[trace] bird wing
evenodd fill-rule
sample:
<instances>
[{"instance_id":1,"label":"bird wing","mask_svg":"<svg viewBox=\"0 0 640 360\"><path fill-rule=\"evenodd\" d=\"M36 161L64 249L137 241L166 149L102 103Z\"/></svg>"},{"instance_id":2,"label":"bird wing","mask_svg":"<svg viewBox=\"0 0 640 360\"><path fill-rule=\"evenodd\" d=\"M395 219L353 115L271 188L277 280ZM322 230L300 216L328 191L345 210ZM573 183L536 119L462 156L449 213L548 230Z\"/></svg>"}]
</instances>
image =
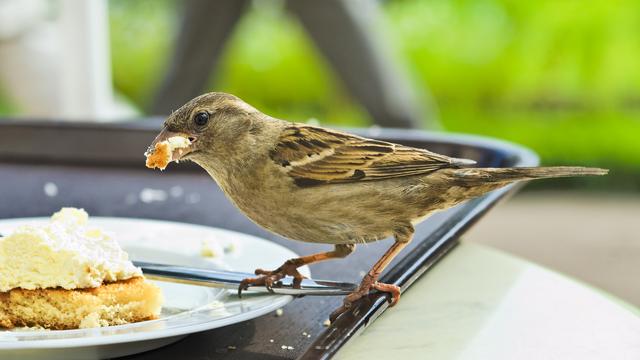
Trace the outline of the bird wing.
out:
<instances>
[{"instance_id":1,"label":"bird wing","mask_svg":"<svg viewBox=\"0 0 640 360\"><path fill-rule=\"evenodd\" d=\"M325 184L380 180L408 176L426 174L444 168L458 167L473 164L472 160L456 159L424 150L377 140L368 139L349 134L317 127L302 125L291 125L284 129L276 145L270 152L271 159L285 170L298 186L302 187Z\"/></svg>"}]
</instances>

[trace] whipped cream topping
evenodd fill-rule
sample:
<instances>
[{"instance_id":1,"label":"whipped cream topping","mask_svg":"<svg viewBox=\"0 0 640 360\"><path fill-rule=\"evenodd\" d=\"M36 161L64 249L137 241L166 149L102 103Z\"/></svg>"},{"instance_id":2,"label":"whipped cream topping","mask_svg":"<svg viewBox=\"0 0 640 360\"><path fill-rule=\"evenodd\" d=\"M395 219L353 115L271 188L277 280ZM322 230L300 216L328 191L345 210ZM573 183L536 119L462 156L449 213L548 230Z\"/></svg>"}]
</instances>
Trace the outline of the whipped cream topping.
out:
<instances>
[{"instance_id":1,"label":"whipped cream topping","mask_svg":"<svg viewBox=\"0 0 640 360\"><path fill-rule=\"evenodd\" d=\"M70 289L99 287L103 282L123 280L142 275L141 270L133 265L128 256L120 247L117 242L102 230L88 226L88 215L83 209L63 208L52 216L49 223L41 226L27 225L19 227L11 234L0 239L0 291L4 292L14 288L20 288L30 290L41 288L59 288Z\"/></svg>"}]
</instances>

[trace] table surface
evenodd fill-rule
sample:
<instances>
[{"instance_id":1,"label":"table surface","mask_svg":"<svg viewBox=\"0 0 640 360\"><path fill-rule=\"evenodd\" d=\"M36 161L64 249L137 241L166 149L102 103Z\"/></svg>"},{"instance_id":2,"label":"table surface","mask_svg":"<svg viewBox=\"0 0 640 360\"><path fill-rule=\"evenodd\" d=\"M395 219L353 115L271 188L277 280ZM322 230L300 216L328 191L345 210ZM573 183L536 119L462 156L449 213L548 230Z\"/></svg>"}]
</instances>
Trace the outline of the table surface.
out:
<instances>
[{"instance_id":1,"label":"table surface","mask_svg":"<svg viewBox=\"0 0 640 360\"><path fill-rule=\"evenodd\" d=\"M397 306L385 312L379 319L346 345L335 358L351 360L394 357L405 359L419 358L444 359L640 359L640 311L598 290L536 265L481 245L468 244L463 242L405 293Z\"/></svg>"}]
</instances>

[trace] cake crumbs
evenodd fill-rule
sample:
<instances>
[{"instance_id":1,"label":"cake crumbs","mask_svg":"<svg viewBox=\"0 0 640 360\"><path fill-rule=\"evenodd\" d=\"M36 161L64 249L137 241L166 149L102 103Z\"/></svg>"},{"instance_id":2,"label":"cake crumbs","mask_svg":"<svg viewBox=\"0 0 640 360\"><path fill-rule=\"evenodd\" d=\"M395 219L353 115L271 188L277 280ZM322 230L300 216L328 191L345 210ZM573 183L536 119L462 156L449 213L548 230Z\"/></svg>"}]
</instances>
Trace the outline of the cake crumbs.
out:
<instances>
[{"instance_id":1,"label":"cake crumbs","mask_svg":"<svg viewBox=\"0 0 640 360\"><path fill-rule=\"evenodd\" d=\"M236 350L237 348L236 346L230 345L226 347L228 348L226 349L231 350Z\"/></svg>"},{"instance_id":2,"label":"cake crumbs","mask_svg":"<svg viewBox=\"0 0 640 360\"><path fill-rule=\"evenodd\" d=\"M272 343L275 341L273 339L269 339L269 342Z\"/></svg>"},{"instance_id":3,"label":"cake crumbs","mask_svg":"<svg viewBox=\"0 0 640 360\"><path fill-rule=\"evenodd\" d=\"M332 324L331 323L329 319L327 319L323 322L323 326L328 327Z\"/></svg>"},{"instance_id":4,"label":"cake crumbs","mask_svg":"<svg viewBox=\"0 0 640 360\"><path fill-rule=\"evenodd\" d=\"M284 310L280 308L276 310L275 313L276 317L280 317L283 316L284 311L282 311Z\"/></svg>"},{"instance_id":5,"label":"cake crumbs","mask_svg":"<svg viewBox=\"0 0 640 360\"><path fill-rule=\"evenodd\" d=\"M201 252L200 252L202 257L208 257L212 258L219 257L223 251L220 245L217 241L208 239L204 239L201 243Z\"/></svg>"},{"instance_id":6,"label":"cake crumbs","mask_svg":"<svg viewBox=\"0 0 640 360\"><path fill-rule=\"evenodd\" d=\"M235 251L236 249L235 244L232 243L227 245L224 248L224 253L227 254Z\"/></svg>"}]
</instances>

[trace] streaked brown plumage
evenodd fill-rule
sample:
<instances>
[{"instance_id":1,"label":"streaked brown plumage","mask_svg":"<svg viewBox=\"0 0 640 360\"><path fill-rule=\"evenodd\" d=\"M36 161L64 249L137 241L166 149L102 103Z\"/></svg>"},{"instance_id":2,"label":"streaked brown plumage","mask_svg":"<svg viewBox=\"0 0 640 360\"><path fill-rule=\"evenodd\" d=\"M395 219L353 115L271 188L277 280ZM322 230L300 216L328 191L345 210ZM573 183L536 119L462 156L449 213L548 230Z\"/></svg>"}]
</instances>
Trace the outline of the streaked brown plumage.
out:
<instances>
[{"instance_id":1,"label":"streaked brown plumage","mask_svg":"<svg viewBox=\"0 0 640 360\"><path fill-rule=\"evenodd\" d=\"M261 270L256 271L261 277L247 280L247 284L271 284L286 275L302 278L295 268L302 265L331 258L344 257L353 251L356 244L380 240L392 235L397 242L365 277L359 291L347 297L342 311L372 288L393 292L393 304L398 300L398 288L377 282L377 277L392 258L411 240L414 225L435 211L442 210L515 181L554 177L606 174L607 170L581 167L502 168L470 168L474 161L452 158L424 150L361 137L328 129L283 121L263 114L233 95L221 93L210 93L195 98L170 116L154 143L178 135L191 138L194 142L182 155L183 159L193 160L207 171L234 204L254 222L270 231L291 239L309 242L335 244L335 251L290 260L273 272Z\"/></svg>"}]
</instances>

